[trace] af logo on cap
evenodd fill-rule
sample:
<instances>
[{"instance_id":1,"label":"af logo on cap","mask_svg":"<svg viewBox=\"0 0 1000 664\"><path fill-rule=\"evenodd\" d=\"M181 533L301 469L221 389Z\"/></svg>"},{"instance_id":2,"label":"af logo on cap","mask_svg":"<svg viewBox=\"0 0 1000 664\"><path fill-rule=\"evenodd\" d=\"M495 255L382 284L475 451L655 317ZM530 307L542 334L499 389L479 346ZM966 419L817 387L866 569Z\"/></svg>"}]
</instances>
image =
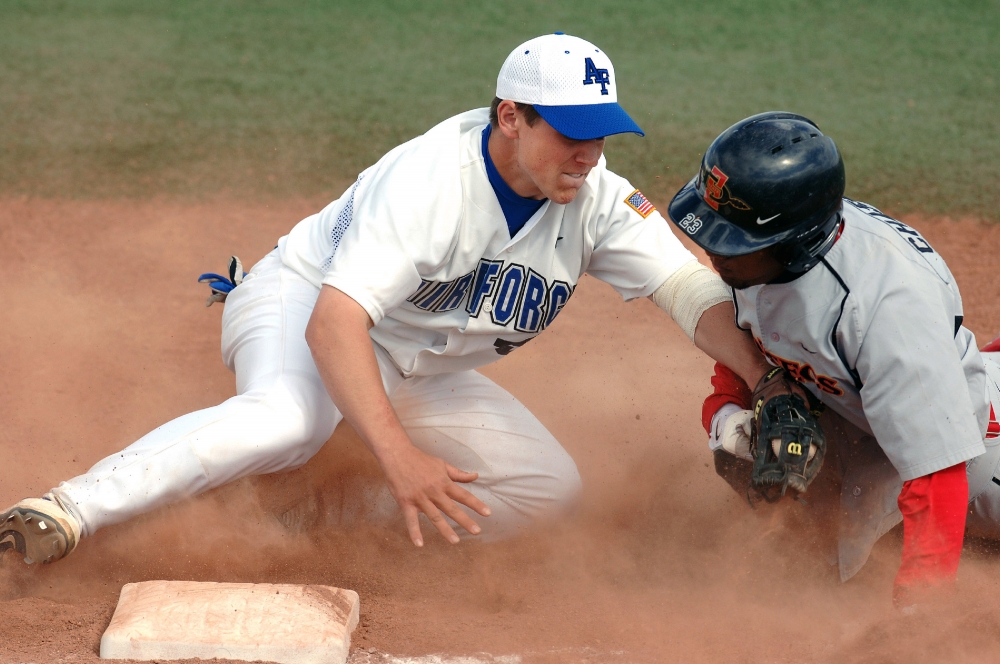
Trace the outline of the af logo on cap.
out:
<instances>
[{"instance_id":1,"label":"af logo on cap","mask_svg":"<svg viewBox=\"0 0 1000 664\"><path fill-rule=\"evenodd\" d=\"M598 84L602 86L601 95L608 95L607 85L611 83L608 68L597 68L591 57L585 58L585 77L583 81L583 85Z\"/></svg>"},{"instance_id":2,"label":"af logo on cap","mask_svg":"<svg viewBox=\"0 0 1000 664\"><path fill-rule=\"evenodd\" d=\"M720 206L729 205L735 209L746 211L751 209L749 205L740 199L732 196L726 184L729 177L716 166L713 166L710 172L702 172L705 190L704 201L717 212Z\"/></svg>"}]
</instances>

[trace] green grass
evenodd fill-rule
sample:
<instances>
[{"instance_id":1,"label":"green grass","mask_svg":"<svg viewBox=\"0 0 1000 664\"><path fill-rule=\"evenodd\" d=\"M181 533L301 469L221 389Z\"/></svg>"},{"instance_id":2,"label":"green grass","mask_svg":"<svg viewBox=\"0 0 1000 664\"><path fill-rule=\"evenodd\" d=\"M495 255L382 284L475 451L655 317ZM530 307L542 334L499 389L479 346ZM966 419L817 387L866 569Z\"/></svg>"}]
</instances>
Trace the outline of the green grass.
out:
<instances>
[{"instance_id":1,"label":"green grass","mask_svg":"<svg viewBox=\"0 0 1000 664\"><path fill-rule=\"evenodd\" d=\"M611 167L662 198L695 172L702 149L725 127L748 114L771 109L793 110L811 117L840 144L848 168L848 194L892 210L1000 217L1000 0L879 2L817 0L680 2L634 0L478 3L443 0L416 2L201 1L3 0L0 4L0 196L245 196L332 195L387 150L451 114L490 102L503 57L522 40L558 29L593 40L612 55L619 73L621 102L648 132L645 140L623 135L608 142Z\"/></svg>"}]
</instances>

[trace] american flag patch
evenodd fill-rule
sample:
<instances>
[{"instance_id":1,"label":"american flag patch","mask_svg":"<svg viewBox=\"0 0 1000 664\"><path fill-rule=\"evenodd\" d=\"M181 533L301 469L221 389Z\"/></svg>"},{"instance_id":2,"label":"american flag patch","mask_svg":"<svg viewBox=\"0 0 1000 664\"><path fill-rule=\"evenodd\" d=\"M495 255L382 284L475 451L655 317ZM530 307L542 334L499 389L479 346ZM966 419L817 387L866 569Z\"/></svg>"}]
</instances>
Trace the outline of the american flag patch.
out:
<instances>
[{"instance_id":1,"label":"american flag patch","mask_svg":"<svg viewBox=\"0 0 1000 664\"><path fill-rule=\"evenodd\" d=\"M656 209L640 191L637 189L626 198L624 202L630 206L644 218L648 217Z\"/></svg>"},{"instance_id":2,"label":"american flag patch","mask_svg":"<svg viewBox=\"0 0 1000 664\"><path fill-rule=\"evenodd\" d=\"M985 439L994 439L1000 437L1000 421L999 423L991 403L989 422Z\"/></svg>"}]
</instances>

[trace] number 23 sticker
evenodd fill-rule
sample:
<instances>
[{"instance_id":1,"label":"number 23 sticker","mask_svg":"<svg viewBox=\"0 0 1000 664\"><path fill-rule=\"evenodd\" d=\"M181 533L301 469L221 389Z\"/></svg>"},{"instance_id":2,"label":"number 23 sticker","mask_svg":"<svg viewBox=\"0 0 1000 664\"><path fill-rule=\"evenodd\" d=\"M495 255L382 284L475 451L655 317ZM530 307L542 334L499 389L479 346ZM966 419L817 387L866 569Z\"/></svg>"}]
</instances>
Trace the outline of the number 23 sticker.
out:
<instances>
[{"instance_id":1,"label":"number 23 sticker","mask_svg":"<svg viewBox=\"0 0 1000 664\"><path fill-rule=\"evenodd\" d=\"M681 219L678 225L690 235L693 235L699 231L702 227L703 223L700 218L695 216L692 212Z\"/></svg>"}]
</instances>

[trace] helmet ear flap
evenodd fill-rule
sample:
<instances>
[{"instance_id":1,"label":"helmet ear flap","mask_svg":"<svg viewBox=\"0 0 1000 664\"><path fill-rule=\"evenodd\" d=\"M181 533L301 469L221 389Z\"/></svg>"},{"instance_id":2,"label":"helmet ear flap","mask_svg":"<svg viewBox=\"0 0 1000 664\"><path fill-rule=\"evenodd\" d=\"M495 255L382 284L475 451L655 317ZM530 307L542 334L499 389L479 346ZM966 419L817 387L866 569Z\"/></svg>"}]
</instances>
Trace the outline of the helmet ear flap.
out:
<instances>
[{"instance_id":1,"label":"helmet ear flap","mask_svg":"<svg viewBox=\"0 0 1000 664\"><path fill-rule=\"evenodd\" d=\"M816 265L832 247L838 237L843 224L841 207L824 222L805 233L775 246L775 258L786 267L787 272L798 274L806 272Z\"/></svg>"}]
</instances>

